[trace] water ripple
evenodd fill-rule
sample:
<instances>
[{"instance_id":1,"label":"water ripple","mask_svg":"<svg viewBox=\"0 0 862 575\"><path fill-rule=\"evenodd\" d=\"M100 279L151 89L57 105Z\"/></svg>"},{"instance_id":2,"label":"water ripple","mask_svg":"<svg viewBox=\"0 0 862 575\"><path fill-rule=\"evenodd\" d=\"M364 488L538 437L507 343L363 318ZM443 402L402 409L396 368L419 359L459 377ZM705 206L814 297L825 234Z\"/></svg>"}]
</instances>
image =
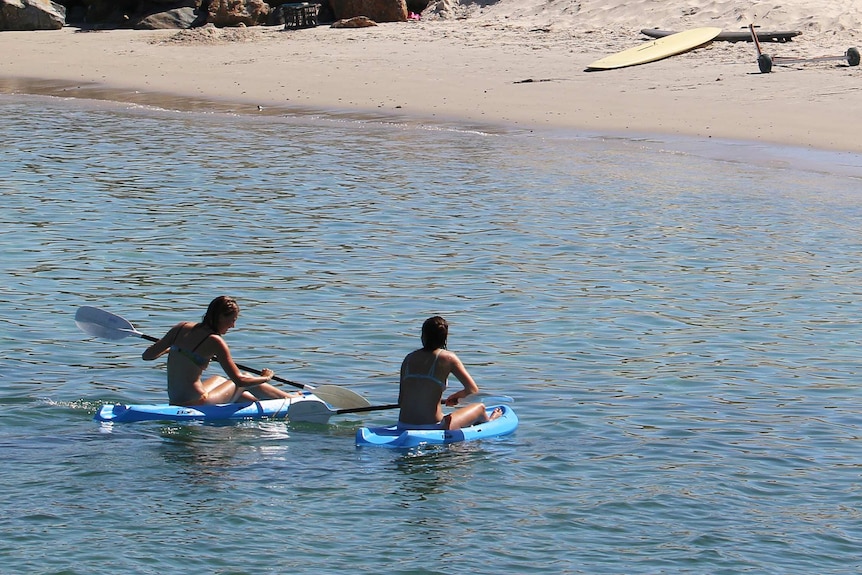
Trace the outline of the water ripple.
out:
<instances>
[{"instance_id":1,"label":"water ripple","mask_svg":"<svg viewBox=\"0 0 862 575\"><path fill-rule=\"evenodd\" d=\"M8 498L0 526L4 565L21 572L71 570L74 565L110 564L114 572L158 573L183 568L218 572L353 571L424 573L470 568L475 573L848 573L860 566L860 369L855 311L860 302L862 248L857 239L862 206L854 178L817 171L780 170L697 153L665 152L642 143L534 134L498 134L377 124L129 109L3 97L0 239L5 296L0 305L4 416L0 431ZM211 297L222 292L238 296L244 312L230 340L236 356L296 381L347 385L384 404L395 400L399 360L419 343L418 327L427 315L442 313L452 322L450 341L485 390L515 396L522 427L508 439L405 455L353 448L353 431L358 424L390 421L391 411L314 427L271 422L222 426L96 426L90 418L101 401L160 401L164 399L163 364L140 362L141 340L107 343L88 340L71 321L79 304L98 305L125 316L146 333L159 335L179 319L197 319Z\"/></svg>"}]
</instances>

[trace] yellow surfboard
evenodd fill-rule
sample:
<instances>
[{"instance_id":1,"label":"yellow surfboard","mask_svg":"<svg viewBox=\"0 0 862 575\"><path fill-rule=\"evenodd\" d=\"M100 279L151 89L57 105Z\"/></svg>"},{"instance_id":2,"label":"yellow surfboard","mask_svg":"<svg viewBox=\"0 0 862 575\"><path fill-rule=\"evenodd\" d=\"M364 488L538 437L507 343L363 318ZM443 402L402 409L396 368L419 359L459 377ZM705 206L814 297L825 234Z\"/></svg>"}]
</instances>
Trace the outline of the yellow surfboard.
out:
<instances>
[{"instance_id":1,"label":"yellow surfboard","mask_svg":"<svg viewBox=\"0 0 862 575\"><path fill-rule=\"evenodd\" d=\"M597 60L587 67L587 71L596 70L607 70L648 63L688 51L708 43L721 33L722 29L715 27L703 27L672 34Z\"/></svg>"}]
</instances>

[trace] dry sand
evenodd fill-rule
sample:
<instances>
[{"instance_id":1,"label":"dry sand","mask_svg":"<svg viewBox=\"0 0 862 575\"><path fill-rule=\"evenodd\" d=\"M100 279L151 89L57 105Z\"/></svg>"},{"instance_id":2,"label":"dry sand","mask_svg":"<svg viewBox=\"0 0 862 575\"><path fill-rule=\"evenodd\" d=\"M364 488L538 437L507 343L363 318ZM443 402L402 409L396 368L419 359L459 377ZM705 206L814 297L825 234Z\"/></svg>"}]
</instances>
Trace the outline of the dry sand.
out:
<instances>
[{"instance_id":1,"label":"dry sand","mask_svg":"<svg viewBox=\"0 0 862 575\"><path fill-rule=\"evenodd\" d=\"M354 112L425 121L481 122L526 128L565 128L612 135L667 134L781 143L830 150L862 152L862 139L856 137L862 67L850 67L844 62L819 62L777 67L769 74L760 74L752 42L715 42L698 50L650 64L602 72L584 72L589 62L648 40L639 30L654 27L677 31L706 25L741 31L750 21L765 30L800 30L804 34L788 44L763 44L766 53L783 56L843 55L848 48L862 46L862 1L798 0L746 3L721 0L500 0L496 1L440 0L432 4L419 22L393 23L360 29L334 29L327 26L289 31L273 27L176 31L82 31L68 27L58 31L0 33L0 92L39 93L145 101L169 95L246 104L252 107Z\"/></svg>"}]
</instances>

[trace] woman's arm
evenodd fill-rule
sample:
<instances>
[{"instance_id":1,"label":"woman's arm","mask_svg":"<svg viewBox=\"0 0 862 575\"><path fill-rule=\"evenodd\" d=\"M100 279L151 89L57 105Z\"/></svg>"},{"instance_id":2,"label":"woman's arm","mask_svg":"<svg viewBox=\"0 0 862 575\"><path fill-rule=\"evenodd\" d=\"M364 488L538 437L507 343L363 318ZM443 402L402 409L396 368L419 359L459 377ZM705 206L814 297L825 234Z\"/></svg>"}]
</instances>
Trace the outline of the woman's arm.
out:
<instances>
[{"instance_id":1,"label":"woman's arm","mask_svg":"<svg viewBox=\"0 0 862 575\"><path fill-rule=\"evenodd\" d=\"M450 371L462 384L464 388L447 397L446 402L446 406L452 406L457 404L459 400L473 394L478 393L479 389L477 385L464 366L460 359L452 352L447 352L448 356Z\"/></svg>"},{"instance_id":2,"label":"woman's arm","mask_svg":"<svg viewBox=\"0 0 862 575\"><path fill-rule=\"evenodd\" d=\"M209 337L216 339L218 350L215 355L219 363L229 378L239 387L251 387L267 383L272 379L274 372L270 369L263 369L261 376L250 375L242 373L232 359L228 345L222 337L218 335L213 335Z\"/></svg>"},{"instance_id":3,"label":"woman's arm","mask_svg":"<svg viewBox=\"0 0 862 575\"><path fill-rule=\"evenodd\" d=\"M148 347L142 354L142 359L146 361L155 360L169 350L171 345L176 339L177 335L183 324L180 323L171 328L162 338Z\"/></svg>"}]
</instances>

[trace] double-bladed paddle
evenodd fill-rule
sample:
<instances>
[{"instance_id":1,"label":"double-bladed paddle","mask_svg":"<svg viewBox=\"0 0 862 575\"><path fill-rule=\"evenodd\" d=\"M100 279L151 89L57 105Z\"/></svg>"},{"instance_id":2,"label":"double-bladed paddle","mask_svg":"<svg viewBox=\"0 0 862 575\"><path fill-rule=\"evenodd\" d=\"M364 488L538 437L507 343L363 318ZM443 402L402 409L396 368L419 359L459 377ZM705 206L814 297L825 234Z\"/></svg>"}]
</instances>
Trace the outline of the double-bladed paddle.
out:
<instances>
[{"instance_id":1,"label":"double-bladed paddle","mask_svg":"<svg viewBox=\"0 0 862 575\"><path fill-rule=\"evenodd\" d=\"M119 340L131 336L135 336L153 342L159 341L158 339L138 331L132 324L122 317L99 308L88 306L82 306L76 312L75 321L78 327L87 334L99 338L111 340ZM372 406L367 399L353 391L339 386L331 385L323 385L315 387L287 380L277 376L273 376L273 380L309 391L324 401L339 409L354 410L352 409L364 410ZM237 363L238 369L259 375L263 372Z\"/></svg>"},{"instance_id":2,"label":"double-bladed paddle","mask_svg":"<svg viewBox=\"0 0 862 575\"><path fill-rule=\"evenodd\" d=\"M326 423L331 416L352 413L358 413L399 408L399 404L389 404L383 405L332 409L325 405L318 402L295 402L288 407L288 416L291 420L318 423ZM499 396L491 396L477 393L463 397L455 407L460 407L481 401L486 404L510 403L514 401L512 397L503 395Z\"/></svg>"}]
</instances>

